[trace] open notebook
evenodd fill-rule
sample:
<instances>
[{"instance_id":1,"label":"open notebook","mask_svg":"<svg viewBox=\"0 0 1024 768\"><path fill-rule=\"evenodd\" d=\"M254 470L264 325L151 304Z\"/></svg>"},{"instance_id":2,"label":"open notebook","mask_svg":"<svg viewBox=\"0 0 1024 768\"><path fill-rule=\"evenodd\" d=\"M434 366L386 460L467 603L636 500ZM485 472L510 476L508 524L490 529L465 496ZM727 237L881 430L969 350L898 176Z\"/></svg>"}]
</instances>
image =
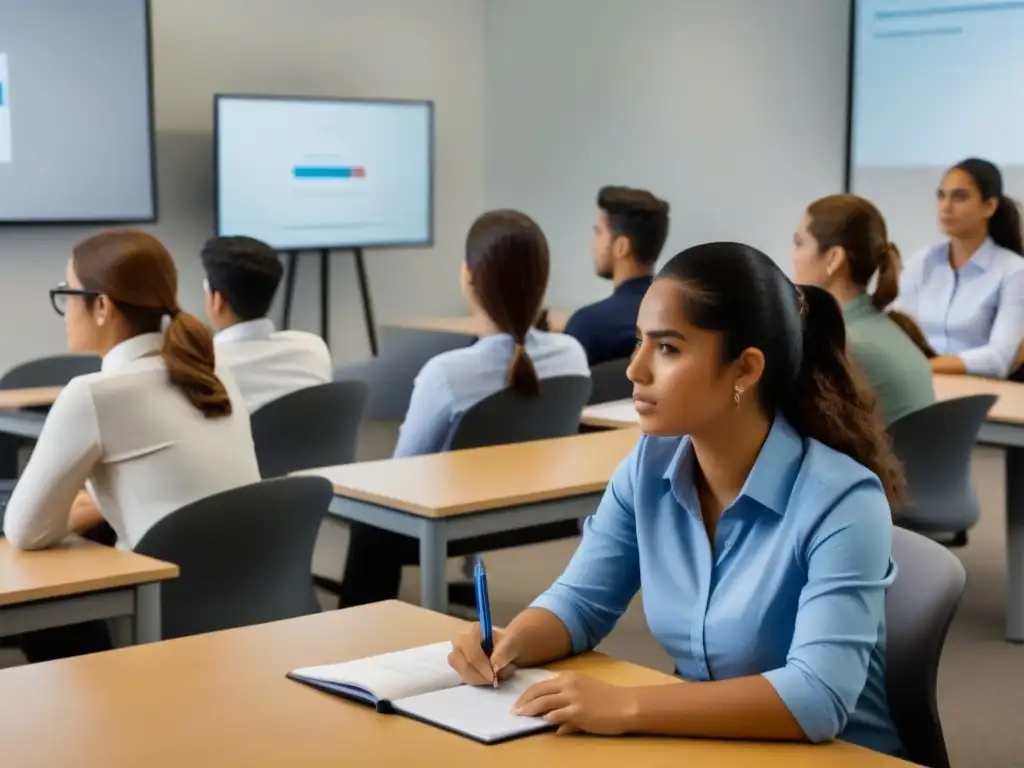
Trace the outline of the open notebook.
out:
<instances>
[{"instance_id":1,"label":"open notebook","mask_svg":"<svg viewBox=\"0 0 1024 768\"><path fill-rule=\"evenodd\" d=\"M487 744L491 744L547 729L549 725L541 718L519 717L509 712L521 694L534 683L553 677L554 673L541 669L519 670L497 688L464 685L446 660L452 646L446 642L433 644L338 664L299 669L289 673L288 677L321 690L374 705L378 712L402 714Z\"/></svg>"}]
</instances>

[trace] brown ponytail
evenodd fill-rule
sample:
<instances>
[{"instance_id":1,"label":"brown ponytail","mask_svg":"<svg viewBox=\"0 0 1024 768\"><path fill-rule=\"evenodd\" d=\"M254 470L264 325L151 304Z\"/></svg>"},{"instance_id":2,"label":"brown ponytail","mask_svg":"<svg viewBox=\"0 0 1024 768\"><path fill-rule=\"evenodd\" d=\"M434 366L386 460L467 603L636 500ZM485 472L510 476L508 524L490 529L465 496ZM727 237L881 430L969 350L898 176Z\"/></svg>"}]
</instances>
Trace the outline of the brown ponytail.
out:
<instances>
[{"instance_id":1,"label":"brown ponytail","mask_svg":"<svg viewBox=\"0 0 1024 768\"><path fill-rule=\"evenodd\" d=\"M498 330L511 336L515 347L508 371L509 387L526 396L537 396L540 392L540 381L525 348L526 335L539 317L549 275L549 254L547 241L538 225L523 213L512 210L495 210L483 214L471 225L466 244L466 267L469 273L474 299Z\"/></svg>"},{"instance_id":2,"label":"brown ponytail","mask_svg":"<svg viewBox=\"0 0 1024 768\"><path fill-rule=\"evenodd\" d=\"M170 322L165 331L161 355L164 360L170 382L180 389L189 402L208 418L230 415L233 409L226 389L214 371L214 348L211 333L200 320L191 314L179 310L172 313Z\"/></svg>"},{"instance_id":3,"label":"brown ponytail","mask_svg":"<svg viewBox=\"0 0 1024 768\"><path fill-rule=\"evenodd\" d=\"M165 364L170 382L181 390L185 397L209 419L231 414L231 405L226 389L214 372L214 354L212 335L197 318L178 309L177 292L177 272L172 258L161 242L151 235L137 230L121 229L106 231L85 240L73 249L72 264L75 273L85 289L107 296L120 313L132 336L160 331L164 318L170 315L171 321L165 331L161 356Z\"/></svg>"},{"instance_id":4,"label":"brown ponytail","mask_svg":"<svg viewBox=\"0 0 1024 768\"><path fill-rule=\"evenodd\" d=\"M897 298L899 289L900 259L899 251L891 241L887 246L885 253L880 261L876 286L872 297L872 303L878 310L883 310L887 307Z\"/></svg>"}]
</instances>

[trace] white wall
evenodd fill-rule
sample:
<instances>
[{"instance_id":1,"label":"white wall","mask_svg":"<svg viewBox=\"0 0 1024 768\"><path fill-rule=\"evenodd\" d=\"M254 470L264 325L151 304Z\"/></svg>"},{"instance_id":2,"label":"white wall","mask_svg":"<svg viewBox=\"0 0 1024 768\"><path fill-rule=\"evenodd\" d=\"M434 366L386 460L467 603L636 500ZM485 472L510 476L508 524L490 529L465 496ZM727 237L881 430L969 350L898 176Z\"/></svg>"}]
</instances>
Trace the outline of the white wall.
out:
<instances>
[{"instance_id":1,"label":"white wall","mask_svg":"<svg viewBox=\"0 0 1024 768\"><path fill-rule=\"evenodd\" d=\"M672 225L665 257L690 244L715 239L741 240L761 248L787 266L791 232L806 205L818 196L841 190L843 180L849 4L843 0L489 0L486 10L488 80L485 101L485 187L488 206L516 206L538 219L550 239L554 261L549 301L554 306L574 306L607 293L608 285L593 276L587 245L598 187L612 182L647 187L672 204Z\"/></svg>"},{"instance_id":2,"label":"white wall","mask_svg":"<svg viewBox=\"0 0 1024 768\"><path fill-rule=\"evenodd\" d=\"M313 95L431 98L436 101L436 246L431 250L381 250L366 253L377 319L464 311L456 280L465 231L483 204L482 171L483 9L477 0L153 0L157 143L160 183L161 222L151 229L169 245L180 267L182 305L196 312L202 309L201 271L197 251L212 231L212 94L219 91L299 93ZM46 291L60 280L72 246L90 232L81 228L0 229L0 314L5 332L0 336L0 371L21 360L64 350L62 321L51 311ZM337 362L364 357L368 350L351 258L339 254L332 263L332 345ZM315 259L299 268L300 296L293 316L295 325L317 330L318 287Z\"/></svg>"}]
</instances>

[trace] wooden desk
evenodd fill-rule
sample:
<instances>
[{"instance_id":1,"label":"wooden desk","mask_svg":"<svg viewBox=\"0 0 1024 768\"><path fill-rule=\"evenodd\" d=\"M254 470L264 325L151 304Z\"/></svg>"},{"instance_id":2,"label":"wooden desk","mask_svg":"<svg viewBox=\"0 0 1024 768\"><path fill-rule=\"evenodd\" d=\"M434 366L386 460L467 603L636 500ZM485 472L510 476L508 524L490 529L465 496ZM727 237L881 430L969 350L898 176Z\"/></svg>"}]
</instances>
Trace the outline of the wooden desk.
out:
<instances>
[{"instance_id":1,"label":"wooden desk","mask_svg":"<svg viewBox=\"0 0 1024 768\"><path fill-rule=\"evenodd\" d=\"M467 315L463 316L423 318L394 321L388 322L386 325L424 331L461 334L475 337L486 333L486 326L480 318L474 316ZM551 331L559 332L563 331L571 313L563 310L550 309L548 313L549 326Z\"/></svg>"},{"instance_id":2,"label":"wooden desk","mask_svg":"<svg viewBox=\"0 0 1024 768\"><path fill-rule=\"evenodd\" d=\"M658 738L557 737L549 732L488 747L402 716L379 715L370 707L325 694L284 678L287 671L304 666L338 662L448 639L458 631L463 622L395 601L8 670L0 672L0 701L9 702L0 721L4 768L127 766L243 766L250 768L289 766L413 766L420 768L485 765L495 768L566 765L605 768L639 765L649 768L720 765L735 768L897 768L908 764L843 742L821 746ZM554 665L622 685L657 684L673 680L657 672L594 653Z\"/></svg>"},{"instance_id":3,"label":"wooden desk","mask_svg":"<svg viewBox=\"0 0 1024 768\"><path fill-rule=\"evenodd\" d=\"M53 405L63 387L35 387L29 388L0 390L0 432L32 438L39 437L45 418L44 414L22 410L28 408Z\"/></svg>"},{"instance_id":4,"label":"wooden desk","mask_svg":"<svg viewBox=\"0 0 1024 768\"><path fill-rule=\"evenodd\" d=\"M334 484L335 497L330 509L334 515L419 539L422 605L443 612L447 601L445 570L449 542L567 520L579 520L591 514L618 464L626 457L640 436L637 430L614 430L563 438L332 467L301 473L324 476Z\"/></svg>"},{"instance_id":5,"label":"wooden desk","mask_svg":"<svg viewBox=\"0 0 1024 768\"><path fill-rule=\"evenodd\" d=\"M156 641L160 636L159 582L179 576L178 566L143 556L95 544L72 536L60 546L50 549L26 552L17 550L6 539L0 538L0 636L15 635L34 630L67 625L94 619L117 619L129 622L132 636L137 643Z\"/></svg>"}]
</instances>

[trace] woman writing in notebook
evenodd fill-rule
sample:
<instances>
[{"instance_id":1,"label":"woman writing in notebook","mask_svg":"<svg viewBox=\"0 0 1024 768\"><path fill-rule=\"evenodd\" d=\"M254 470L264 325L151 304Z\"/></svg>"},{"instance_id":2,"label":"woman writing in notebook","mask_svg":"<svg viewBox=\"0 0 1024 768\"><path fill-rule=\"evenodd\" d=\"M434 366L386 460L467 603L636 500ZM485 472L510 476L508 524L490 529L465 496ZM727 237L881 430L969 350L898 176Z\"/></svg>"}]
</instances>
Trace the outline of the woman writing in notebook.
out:
<instances>
[{"instance_id":1,"label":"woman writing in notebook","mask_svg":"<svg viewBox=\"0 0 1024 768\"><path fill-rule=\"evenodd\" d=\"M663 268L639 308L637 348L628 371L644 437L615 473L569 565L555 584L495 637L490 659L481 652L478 624L455 638L449 662L469 684L487 684L508 669L544 664L594 647L608 634L640 588L649 629L675 660L677 674L691 683L626 689L576 675L562 675L529 688L516 705L519 714L544 717L562 732L641 733L721 738L823 741L840 738L895 755L903 749L888 712L884 683L884 591L892 581L890 505L898 503L904 483L874 410L873 396L852 377L845 351L845 329L838 303L821 288L794 286L766 255L738 243L711 243L682 251Z\"/></svg>"},{"instance_id":2,"label":"woman writing in notebook","mask_svg":"<svg viewBox=\"0 0 1024 768\"><path fill-rule=\"evenodd\" d=\"M155 523L179 508L204 497L260 480L247 412L232 379L215 368L211 334L197 318L178 309L177 272L171 256L159 241L144 232L117 229L91 237L77 246L67 266L65 282L50 291L54 309L64 317L69 351L101 355L102 371L71 380L54 403L29 462L9 501L3 529L10 542L21 549L39 549L55 544L71 532L84 532L105 521L116 531L118 547L132 549ZM110 638L102 621L33 633L23 637L23 649L31 662L110 648Z\"/></svg>"}]
</instances>

